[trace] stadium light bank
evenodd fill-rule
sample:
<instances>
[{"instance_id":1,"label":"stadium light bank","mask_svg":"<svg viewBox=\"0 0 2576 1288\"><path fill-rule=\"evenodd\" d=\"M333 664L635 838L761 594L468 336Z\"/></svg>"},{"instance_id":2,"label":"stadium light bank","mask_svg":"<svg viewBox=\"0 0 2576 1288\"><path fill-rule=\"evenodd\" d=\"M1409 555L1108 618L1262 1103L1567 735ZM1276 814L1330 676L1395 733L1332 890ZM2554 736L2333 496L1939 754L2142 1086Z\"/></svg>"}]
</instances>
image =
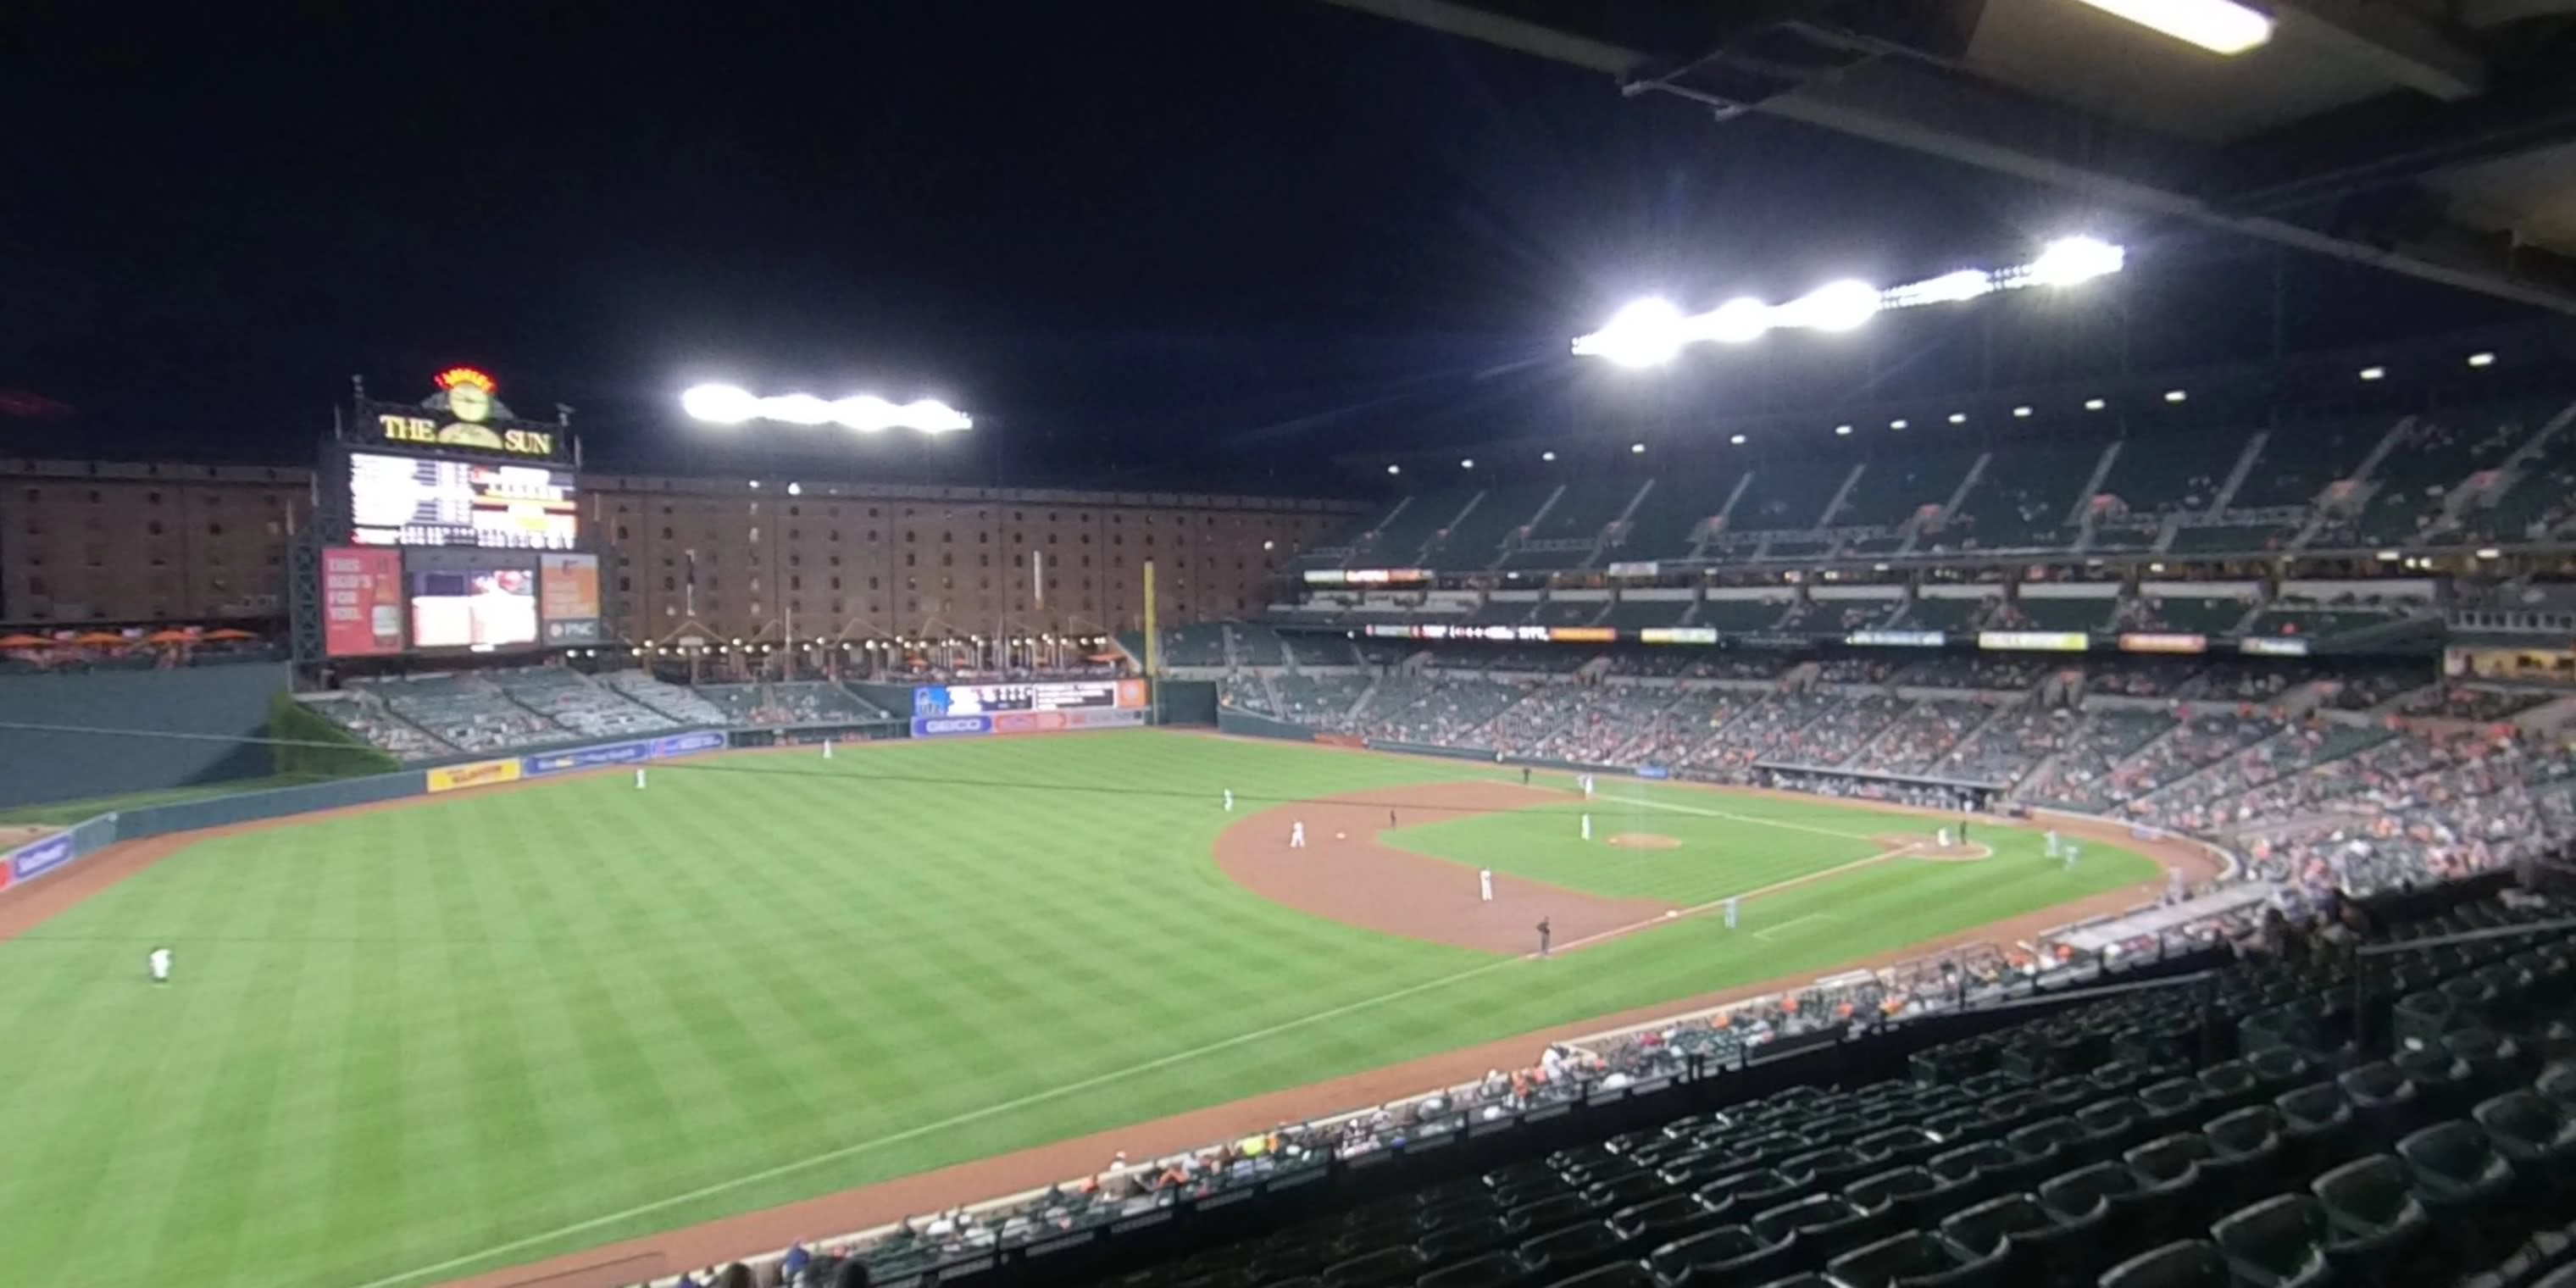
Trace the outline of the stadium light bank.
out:
<instances>
[{"instance_id":1,"label":"stadium light bank","mask_svg":"<svg viewBox=\"0 0 2576 1288\"><path fill-rule=\"evenodd\" d=\"M869 394L829 400L807 394L760 397L733 385L710 384L693 387L682 394L682 407L693 419L728 426L757 419L806 426L835 424L867 434L902 428L934 436L972 429L972 417L930 398L899 404Z\"/></svg>"},{"instance_id":2,"label":"stadium light bank","mask_svg":"<svg viewBox=\"0 0 2576 1288\"><path fill-rule=\"evenodd\" d=\"M1779 328L1842 332L1858 329L1881 312L1936 304L1957 303L2008 290L2070 287L2124 270L2125 248L2088 237L2071 237L2048 243L2031 263L2000 270L1963 269L1919 282L1883 289L1858 281L1835 281L1783 305L1746 297L1731 300L1707 312L1687 316L1671 302L1655 297L1626 306L1601 329L1571 342L1574 355L1600 357L1625 367L1650 367L1670 360L1692 342L1745 344Z\"/></svg>"}]
</instances>

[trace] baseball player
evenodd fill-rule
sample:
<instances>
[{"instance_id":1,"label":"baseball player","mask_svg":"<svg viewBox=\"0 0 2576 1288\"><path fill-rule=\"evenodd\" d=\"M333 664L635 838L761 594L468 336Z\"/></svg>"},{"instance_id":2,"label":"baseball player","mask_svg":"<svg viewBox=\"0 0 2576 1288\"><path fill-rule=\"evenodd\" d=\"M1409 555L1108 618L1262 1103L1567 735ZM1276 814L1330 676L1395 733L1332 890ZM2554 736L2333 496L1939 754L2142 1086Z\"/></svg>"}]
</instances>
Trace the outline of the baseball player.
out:
<instances>
[{"instance_id":1,"label":"baseball player","mask_svg":"<svg viewBox=\"0 0 2576 1288\"><path fill-rule=\"evenodd\" d=\"M155 946L147 954L147 975L154 984L165 984L169 982L174 954L168 948Z\"/></svg>"},{"instance_id":2,"label":"baseball player","mask_svg":"<svg viewBox=\"0 0 2576 1288\"><path fill-rule=\"evenodd\" d=\"M1539 940L1539 946L1538 955L1542 958L1548 957L1552 930L1549 919L1543 917L1536 927Z\"/></svg>"},{"instance_id":3,"label":"baseball player","mask_svg":"<svg viewBox=\"0 0 2576 1288\"><path fill-rule=\"evenodd\" d=\"M1581 815L1581 840L1590 841L1593 836L1592 816L1588 813Z\"/></svg>"},{"instance_id":4,"label":"baseball player","mask_svg":"<svg viewBox=\"0 0 2576 1288\"><path fill-rule=\"evenodd\" d=\"M2070 872L2076 869L2080 856L2080 846L2070 840L2064 847L2064 870Z\"/></svg>"},{"instance_id":5,"label":"baseball player","mask_svg":"<svg viewBox=\"0 0 2576 1288\"><path fill-rule=\"evenodd\" d=\"M1584 798L1588 800L1595 795L1595 780L1593 775L1587 773L1581 776L1581 787Z\"/></svg>"},{"instance_id":6,"label":"baseball player","mask_svg":"<svg viewBox=\"0 0 2576 1288\"><path fill-rule=\"evenodd\" d=\"M1398 826L1397 815L1397 811L1391 807L1389 811L1389 828L1394 829Z\"/></svg>"},{"instance_id":7,"label":"baseball player","mask_svg":"<svg viewBox=\"0 0 2576 1288\"><path fill-rule=\"evenodd\" d=\"M1229 789L1224 789L1222 794L1223 800L1223 808L1225 812L1233 812L1235 805L1234 793Z\"/></svg>"},{"instance_id":8,"label":"baseball player","mask_svg":"<svg viewBox=\"0 0 2576 1288\"><path fill-rule=\"evenodd\" d=\"M635 789L642 790L646 788L646 770L639 766L635 772Z\"/></svg>"},{"instance_id":9,"label":"baseball player","mask_svg":"<svg viewBox=\"0 0 2576 1288\"><path fill-rule=\"evenodd\" d=\"M2053 828L2044 833L2045 856L2053 859L2062 858L2061 841L2059 835Z\"/></svg>"},{"instance_id":10,"label":"baseball player","mask_svg":"<svg viewBox=\"0 0 2576 1288\"><path fill-rule=\"evenodd\" d=\"M1480 902L1490 902L1494 899L1493 888L1493 875L1490 869L1481 869L1479 874L1480 896Z\"/></svg>"},{"instance_id":11,"label":"baseball player","mask_svg":"<svg viewBox=\"0 0 2576 1288\"><path fill-rule=\"evenodd\" d=\"M1302 821L1294 821L1292 825L1292 831L1289 843L1289 848L1306 848L1307 843L1305 826Z\"/></svg>"}]
</instances>

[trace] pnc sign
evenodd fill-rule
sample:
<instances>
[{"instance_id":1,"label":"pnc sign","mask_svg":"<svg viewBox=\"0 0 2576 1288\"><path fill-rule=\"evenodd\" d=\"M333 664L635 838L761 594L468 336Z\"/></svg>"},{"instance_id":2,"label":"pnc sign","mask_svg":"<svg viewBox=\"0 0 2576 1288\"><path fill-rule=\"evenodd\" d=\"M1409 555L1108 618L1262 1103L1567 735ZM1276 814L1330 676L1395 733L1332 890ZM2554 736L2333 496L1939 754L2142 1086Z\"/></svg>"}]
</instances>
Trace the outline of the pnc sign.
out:
<instances>
[{"instance_id":1,"label":"pnc sign","mask_svg":"<svg viewBox=\"0 0 2576 1288\"><path fill-rule=\"evenodd\" d=\"M507 409L496 398L497 383L485 373L467 366L442 371L434 380L441 392L424 403L420 412L380 410L375 417L379 437L388 444L470 450L525 458L555 458L562 438L557 429L512 423Z\"/></svg>"}]
</instances>

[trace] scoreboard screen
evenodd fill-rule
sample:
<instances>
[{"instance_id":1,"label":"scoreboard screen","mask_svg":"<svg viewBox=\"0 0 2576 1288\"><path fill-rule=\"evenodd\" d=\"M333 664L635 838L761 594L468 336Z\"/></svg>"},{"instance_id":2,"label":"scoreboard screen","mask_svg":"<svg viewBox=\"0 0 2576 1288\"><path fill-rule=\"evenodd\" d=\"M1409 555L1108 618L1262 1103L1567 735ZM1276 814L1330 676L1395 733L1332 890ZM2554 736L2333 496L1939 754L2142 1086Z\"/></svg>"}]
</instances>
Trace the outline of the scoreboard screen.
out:
<instances>
[{"instance_id":1,"label":"scoreboard screen","mask_svg":"<svg viewBox=\"0 0 2576 1288\"><path fill-rule=\"evenodd\" d=\"M448 459L354 452L349 455L351 544L369 546L459 546L491 549L570 550L577 544L579 519L574 474L569 470L542 465Z\"/></svg>"},{"instance_id":2,"label":"scoreboard screen","mask_svg":"<svg viewBox=\"0 0 2576 1288\"><path fill-rule=\"evenodd\" d=\"M1040 712L1100 708L1140 708L1146 705L1146 690L1141 680L1099 680L1095 681L1052 681L919 687L914 690L914 716L922 718L977 715L1004 712Z\"/></svg>"}]
</instances>

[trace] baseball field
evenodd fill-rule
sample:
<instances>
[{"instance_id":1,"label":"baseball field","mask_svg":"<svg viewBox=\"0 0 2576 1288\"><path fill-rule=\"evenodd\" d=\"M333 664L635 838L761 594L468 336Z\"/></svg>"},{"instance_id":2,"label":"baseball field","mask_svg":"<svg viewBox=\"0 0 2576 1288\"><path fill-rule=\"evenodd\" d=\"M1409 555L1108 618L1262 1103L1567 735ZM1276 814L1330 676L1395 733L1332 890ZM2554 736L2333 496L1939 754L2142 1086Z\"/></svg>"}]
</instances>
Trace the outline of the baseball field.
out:
<instances>
[{"instance_id":1,"label":"baseball field","mask_svg":"<svg viewBox=\"0 0 2576 1288\"><path fill-rule=\"evenodd\" d=\"M1818 801L1607 779L1588 803L1565 777L1303 746L1142 732L727 755L655 767L641 792L627 771L470 791L198 837L42 919L0 917L0 1184L0 1261L227 1284L385 1288L434 1283L1217 1106L1620 1012L1823 971L2083 902L2125 899L2161 876L2154 859L2090 836L2078 866L2043 858L2039 833L1980 824L1966 845L1936 846L1935 818ZM147 984L142 957L154 945L176 953L173 983ZM1537 920L1552 922L1552 957L1535 959Z\"/></svg>"}]
</instances>

